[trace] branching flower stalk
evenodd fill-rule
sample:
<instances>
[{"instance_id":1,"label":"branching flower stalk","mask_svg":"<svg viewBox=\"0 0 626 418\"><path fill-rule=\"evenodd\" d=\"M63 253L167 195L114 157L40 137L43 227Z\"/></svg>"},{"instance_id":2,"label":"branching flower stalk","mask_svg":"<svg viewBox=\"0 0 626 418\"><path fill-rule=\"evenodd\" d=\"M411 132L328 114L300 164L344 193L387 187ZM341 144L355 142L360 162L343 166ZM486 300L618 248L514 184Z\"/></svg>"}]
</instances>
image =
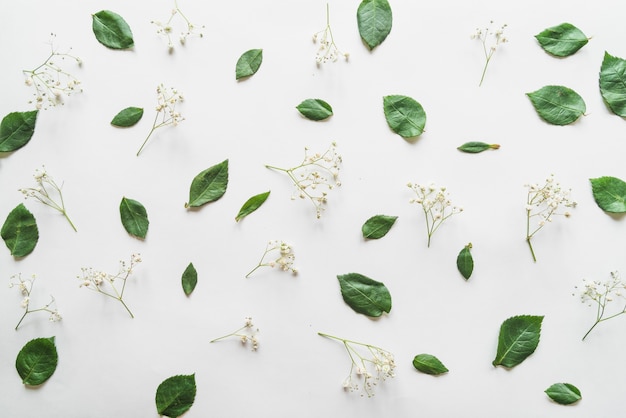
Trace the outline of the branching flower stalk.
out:
<instances>
[{"instance_id":1,"label":"branching flower stalk","mask_svg":"<svg viewBox=\"0 0 626 418\"><path fill-rule=\"evenodd\" d=\"M620 277L619 272L615 271L610 273L611 278L604 282L596 281L587 281L583 278L583 285L580 296L581 302L590 306L596 305L596 318L594 323L585 334L582 339L584 341L585 339L598 324L617 317L626 313L626 297L624 293L626 289L626 283ZM620 310L615 310L610 313L607 312L608 305L617 299L621 301L623 305ZM575 288L578 289L577 285Z\"/></svg>"},{"instance_id":2,"label":"branching flower stalk","mask_svg":"<svg viewBox=\"0 0 626 418\"><path fill-rule=\"evenodd\" d=\"M23 279L20 274L11 276L9 286L10 288L17 286L23 298L21 302L21 306L24 310L24 313L14 329L17 330L27 315L36 312L45 312L49 314L49 322L59 322L62 318L57 309L52 307L57 305L55 299L51 294L51 300L45 305L39 308L31 309L30 305L32 292L36 276L32 275L30 279Z\"/></svg>"},{"instance_id":3,"label":"branching flower stalk","mask_svg":"<svg viewBox=\"0 0 626 418\"><path fill-rule=\"evenodd\" d=\"M471 35L471 39L478 39L481 41L485 58L485 62L481 76L479 86L481 86L484 80L489 63L491 60L499 45L509 41L503 34L508 24L503 24L499 29L493 30L492 27L494 22L490 21L489 27L483 29L477 28L475 32ZM488 39L492 39L491 45L487 44Z\"/></svg>"},{"instance_id":4,"label":"branching flower stalk","mask_svg":"<svg viewBox=\"0 0 626 418\"><path fill-rule=\"evenodd\" d=\"M269 242L266 246L266 248L257 266L252 269L245 277L248 278L258 269L262 267L277 267L283 271L290 271L293 275L297 275L297 270L292 266L295 260L295 256L290 245L283 241L274 240ZM275 259L268 261L264 260L268 254L274 254L278 253Z\"/></svg>"},{"instance_id":5,"label":"branching flower stalk","mask_svg":"<svg viewBox=\"0 0 626 418\"><path fill-rule=\"evenodd\" d=\"M203 33L200 31L196 32L197 28L187 17L182 11L178 5L178 1L174 0L174 8L172 9L168 20L164 23L154 20L150 22L157 27L157 34L165 36L167 40L167 44L170 54L174 49L174 44L172 37L174 30L172 23L175 17L179 16L183 19L186 26L186 31L181 31L179 37L179 41L181 45L185 45L188 37L193 36L203 37ZM204 24L199 29L205 29Z\"/></svg>"},{"instance_id":6,"label":"branching flower stalk","mask_svg":"<svg viewBox=\"0 0 626 418\"><path fill-rule=\"evenodd\" d=\"M416 198L411 199L408 203L414 203L421 206L425 216L426 221L428 241L427 243L430 248L431 240L433 235L445 220L454 215L462 212L464 208L457 206L453 206L450 200L446 187L438 187L433 183L427 186L408 182L407 186L415 192Z\"/></svg>"},{"instance_id":7,"label":"branching flower stalk","mask_svg":"<svg viewBox=\"0 0 626 418\"><path fill-rule=\"evenodd\" d=\"M326 9L326 27L322 30L314 34L312 38L315 44L319 43L319 47L315 58L318 66L321 64L328 62L333 62L337 61L338 57L341 56L347 61L350 54L341 52L335 43L330 23L329 6L327 2Z\"/></svg>"},{"instance_id":8,"label":"branching flower stalk","mask_svg":"<svg viewBox=\"0 0 626 418\"><path fill-rule=\"evenodd\" d=\"M251 350L254 351L258 350L259 341L257 333L259 332L258 328L254 328L253 322L251 317L246 317L245 320L244 326L228 334L210 341L212 343L231 337L235 337L239 338L242 344L246 346L249 341L251 344Z\"/></svg>"},{"instance_id":9,"label":"branching flower stalk","mask_svg":"<svg viewBox=\"0 0 626 418\"><path fill-rule=\"evenodd\" d=\"M183 95L175 89L171 88L166 88L163 84L157 85L157 100L156 113L151 130L142 144L136 155L139 156L139 155L156 129L171 125L176 126L184 119L180 113L176 110L176 105L184 100Z\"/></svg>"}]
</instances>

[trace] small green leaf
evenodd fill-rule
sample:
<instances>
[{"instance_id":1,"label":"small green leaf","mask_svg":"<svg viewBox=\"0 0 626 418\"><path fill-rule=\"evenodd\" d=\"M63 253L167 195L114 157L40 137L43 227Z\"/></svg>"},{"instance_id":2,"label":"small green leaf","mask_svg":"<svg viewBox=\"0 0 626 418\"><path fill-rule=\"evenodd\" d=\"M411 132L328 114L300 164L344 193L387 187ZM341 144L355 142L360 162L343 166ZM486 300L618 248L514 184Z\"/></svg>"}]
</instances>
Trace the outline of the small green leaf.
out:
<instances>
[{"instance_id":1,"label":"small green leaf","mask_svg":"<svg viewBox=\"0 0 626 418\"><path fill-rule=\"evenodd\" d=\"M155 401L158 414L172 418L176 418L188 411L194 403L196 392L195 374L190 375L179 375L173 376L163 381L158 387L156 392Z\"/></svg>"},{"instance_id":2,"label":"small green leaf","mask_svg":"<svg viewBox=\"0 0 626 418\"><path fill-rule=\"evenodd\" d=\"M16 360L15 366L23 384L31 386L36 386L42 384L52 376L56 369L58 362L58 355L54 341L55 337L41 338L34 339L25 344L18 354Z\"/></svg>"},{"instance_id":3,"label":"small green leaf","mask_svg":"<svg viewBox=\"0 0 626 418\"><path fill-rule=\"evenodd\" d=\"M242 54L238 60L236 66L236 78L237 80L254 75L258 70L262 62L263 56L262 49L251 49Z\"/></svg>"},{"instance_id":4,"label":"small green leaf","mask_svg":"<svg viewBox=\"0 0 626 418\"><path fill-rule=\"evenodd\" d=\"M311 120L318 121L324 120L328 118L333 115L332 107L328 103L323 100L319 99L306 99L296 106L297 110L305 117Z\"/></svg>"},{"instance_id":5,"label":"small green leaf","mask_svg":"<svg viewBox=\"0 0 626 418\"><path fill-rule=\"evenodd\" d=\"M149 222L146 209L141 203L135 200L123 197L120 204L120 211L121 221L126 231L130 234L138 238L145 239L148 230Z\"/></svg>"},{"instance_id":6,"label":"small green leaf","mask_svg":"<svg viewBox=\"0 0 626 418\"><path fill-rule=\"evenodd\" d=\"M142 117L144 112L143 108L133 107L128 107L119 112L111 121L111 125L118 127L130 127L134 125L139 122Z\"/></svg>"},{"instance_id":7,"label":"small green leaf","mask_svg":"<svg viewBox=\"0 0 626 418\"><path fill-rule=\"evenodd\" d=\"M38 229L35 218L22 203L20 204L10 212L5 221L0 231L0 235L14 257L23 257L31 253L34 249L38 241L39 236Z\"/></svg>"},{"instance_id":8,"label":"small green leaf","mask_svg":"<svg viewBox=\"0 0 626 418\"><path fill-rule=\"evenodd\" d=\"M216 201L222 197L226 191L228 183L228 159L209 168L198 174L193 180L190 187L189 202L185 204L185 207L198 207L210 202Z\"/></svg>"},{"instance_id":9,"label":"small green leaf","mask_svg":"<svg viewBox=\"0 0 626 418\"><path fill-rule=\"evenodd\" d=\"M554 401L559 404L564 405L569 405L574 403L578 401L582 398L581 393L579 389L573 385L568 383L555 383L548 388L544 392Z\"/></svg>"},{"instance_id":10,"label":"small green leaf","mask_svg":"<svg viewBox=\"0 0 626 418\"><path fill-rule=\"evenodd\" d=\"M426 121L426 115L422 106L416 101L409 97L401 95L391 95L383 97L384 113L389 127L396 133L404 138L412 138L420 135L423 133Z\"/></svg>"},{"instance_id":11,"label":"small green leaf","mask_svg":"<svg viewBox=\"0 0 626 418\"><path fill-rule=\"evenodd\" d=\"M357 11L357 19L358 29L361 37L370 50L381 44L386 38L390 32L392 27L392 11L390 5L387 0L363 0L360 4Z\"/></svg>"},{"instance_id":12,"label":"small green leaf","mask_svg":"<svg viewBox=\"0 0 626 418\"><path fill-rule=\"evenodd\" d=\"M601 68L599 80L601 94L604 100L614 114L622 117L626 117L626 60L612 56L605 51L605 53Z\"/></svg>"},{"instance_id":13,"label":"small green leaf","mask_svg":"<svg viewBox=\"0 0 626 418\"><path fill-rule=\"evenodd\" d=\"M432 355L428 354L419 354L414 357L413 362L413 366L419 371L431 375L438 375L446 373L449 371L438 358Z\"/></svg>"},{"instance_id":14,"label":"small green leaf","mask_svg":"<svg viewBox=\"0 0 626 418\"><path fill-rule=\"evenodd\" d=\"M491 149L495 150L500 148L500 144L489 144L482 142L478 142L472 141L474 142L468 142L456 148L462 152L471 153L479 153Z\"/></svg>"},{"instance_id":15,"label":"small green leaf","mask_svg":"<svg viewBox=\"0 0 626 418\"><path fill-rule=\"evenodd\" d=\"M626 213L626 182L625 182L618 178L607 176L598 178L590 179L594 199L598 206L603 210L610 213Z\"/></svg>"},{"instance_id":16,"label":"small green leaf","mask_svg":"<svg viewBox=\"0 0 626 418\"><path fill-rule=\"evenodd\" d=\"M365 239L378 239L384 237L388 232L394 224L397 219L397 216L377 215L370 218L363 224L362 229L362 234Z\"/></svg>"},{"instance_id":17,"label":"small green leaf","mask_svg":"<svg viewBox=\"0 0 626 418\"><path fill-rule=\"evenodd\" d=\"M269 191L256 195L248 199L243 205L239 211L235 219L237 222L258 209L267 199L271 192Z\"/></svg>"},{"instance_id":18,"label":"small green leaf","mask_svg":"<svg viewBox=\"0 0 626 418\"><path fill-rule=\"evenodd\" d=\"M12 112L5 116L0 123L0 152L12 152L22 147L28 143L33 136L38 112L38 110L23 112Z\"/></svg>"},{"instance_id":19,"label":"small green leaf","mask_svg":"<svg viewBox=\"0 0 626 418\"><path fill-rule=\"evenodd\" d=\"M588 39L582 31L570 23L562 23L560 25L548 28L535 36L542 48L547 52L555 56L562 57L570 56L576 52L581 48L588 43Z\"/></svg>"},{"instance_id":20,"label":"small green leaf","mask_svg":"<svg viewBox=\"0 0 626 418\"><path fill-rule=\"evenodd\" d=\"M92 15L92 29L97 40L103 45L112 49L126 49L134 46L134 42L132 32L126 21L119 15L111 11L106 10L102 10Z\"/></svg>"},{"instance_id":21,"label":"small green leaf","mask_svg":"<svg viewBox=\"0 0 626 418\"><path fill-rule=\"evenodd\" d=\"M183 273L182 278L182 287L186 295L188 296L192 293L196 286L197 282L197 272L195 268L191 262L189 264Z\"/></svg>"},{"instance_id":22,"label":"small green leaf","mask_svg":"<svg viewBox=\"0 0 626 418\"><path fill-rule=\"evenodd\" d=\"M457 257L457 267L459 271L466 280L468 280L472 274L474 265L473 258L470 251L472 247L471 242L460 251Z\"/></svg>"},{"instance_id":23,"label":"small green leaf","mask_svg":"<svg viewBox=\"0 0 626 418\"><path fill-rule=\"evenodd\" d=\"M351 273L337 276L340 286L343 299L355 312L374 317L379 317L385 312L389 313L392 306L391 296L388 290L384 284L357 273Z\"/></svg>"},{"instance_id":24,"label":"small green leaf","mask_svg":"<svg viewBox=\"0 0 626 418\"><path fill-rule=\"evenodd\" d=\"M501 365L507 368L511 368L521 363L534 352L538 345L540 338L541 326L544 316L537 316L523 315L509 318L502 323L499 335L497 353L495 358L492 363L495 366Z\"/></svg>"},{"instance_id":25,"label":"small green leaf","mask_svg":"<svg viewBox=\"0 0 626 418\"><path fill-rule=\"evenodd\" d=\"M579 117L585 113L586 109L585 103L581 96L573 90L563 86L554 86L545 86L538 90L527 94L540 117L550 124L559 125L566 125L576 121Z\"/></svg>"}]
</instances>

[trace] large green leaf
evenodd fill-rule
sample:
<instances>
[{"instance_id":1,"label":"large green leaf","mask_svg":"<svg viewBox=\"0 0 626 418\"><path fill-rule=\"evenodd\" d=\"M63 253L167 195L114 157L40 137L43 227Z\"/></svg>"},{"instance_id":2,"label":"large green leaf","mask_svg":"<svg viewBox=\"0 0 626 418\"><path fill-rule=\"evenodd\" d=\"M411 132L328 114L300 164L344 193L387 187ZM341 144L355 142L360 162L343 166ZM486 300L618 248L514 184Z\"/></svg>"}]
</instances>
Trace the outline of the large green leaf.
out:
<instances>
[{"instance_id":1,"label":"large green leaf","mask_svg":"<svg viewBox=\"0 0 626 418\"><path fill-rule=\"evenodd\" d=\"M308 119L316 121L324 120L328 118L333 115L333 111L331 105L323 100L319 99L306 99L299 104L296 108L302 115Z\"/></svg>"},{"instance_id":2,"label":"large green leaf","mask_svg":"<svg viewBox=\"0 0 626 418\"><path fill-rule=\"evenodd\" d=\"M253 196L246 201L243 205L235 218L236 222L237 222L258 209L267 199L271 192L269 191Z\"/></svg>"},{"instance_id":3,"label":"large green leaf","mask_svg":"<svg viewBox=\"0 0 626 418\"><path fill-rule=\"evenodd\" d=\"M586 109L585 103L581 96L572 89L562 86L549 85L545 86L538 90L527 94L540 117L550 124L559 125L566 125L576 121L579 117L585 113Z\"/></svg>"},{"instance_id":4,"label":"large green leaf","mask_svg":"<svg viewBox=\"0 0 626 418\"><path fill-rule=\"evenodd\" d=\"M143 239L145 238L149 227L149 222L146 209L141 203L135 200L123 197L120 203L120 211L121 221L126 231L133 236Z\"/></svg>"},{"instance_id":5,"label":"large green leaf","mask_svg":"<svg viewBox=\"0 0 626 418\"><path fill-rule=\"evenodd\" d=\"M578 401L582 398L581 393L579 389L573 385L568 383L555 383L548 388L544 392L554 401L559 404L564 405L569 405L574 403Z\"/></svg>"},{"instance_id":6,"label":"large green leaf","mask_svg":"<svg viewBox=\"0 0 626 418\"><path fill-rule=\"evenodd\" d=\"M357 22L360 35L370 50L381 44L386 38L390 32L392 27L392 11L390 5L387 0L363 0L360 4L357 11Z\"/></svg>"},{"instance_id":7,"label":"large green leaf","mask_svg":"<svg viewBox=\"0 0 626 418\"><path fill-rule=\"evenodd\" d=\"M126 49L134 46L133 34L128 24L120 15L108 10L102 10L92 15L92 29L97 40L106 47L113 49Z\"/></svg>"},{"instance_id":8,"label":"large green leaf","mask_svg":"<svg viewBox=\"0 0 626 418\"><path fill-rule=\"evenodd\" d=\"M189 264L183 273L181 281L182 285L184 292L188 297L192 293L195 288L197 284L197 271L194 266L193 263L189 263Z\"/></svg>"},{"instance_id":9,"label":"large green leaf","mask_svg":"<svg viewBox=\"0 0 626 418\"><path fill-rule=\"evenodd\" d=\"M210 202L216 201L223 196L226 191L228 183L228 159L209 168L198 174L193 180L190 187L189 201L184 207L198 207Z\"/></svg>"},{"instance_id":10,"label":"large green leaf","mask_svg":"<svg viewBox=\"0 0 626 418\"><path fill-rule=\"evenodd\" d=\"M365 239L378 239L384 237L388 232L394 224L397 219L397 216L381 215L377 215L370 218L363 224L362 229L362 234Z\"/></svg>"},{"instance_id":11,"label":"large green leaf","mask_svg":"<svg viewBox=\"0 0 626 418\"><path fill-rule=\"evenodd\" d=\"M23 112L12 112L5 116L0 123L0 152L12 152L22 147L28 143L33 136L38 112L38 110Z\"/></svg>"},{"instance_id":12,"label":"large green leaf","mask_svg":"<svg viewBox=\"0 0 626 418\"><path fill-rule=\"evenodd\" d=\"M459 271L466 280L468 280L473 272L474 264L473 258L470 251L472 247L471 243L467 244L460 252L457 257L457 267Z\"/></svg>"},{"instance_id":13,"label":"large green leaf","mask_svg":"<svg viewBox=\"0 0 626 418\"><path fill-rule=\"evenodd\" d=\"M23 257L31 253L34 249L38 241L39 236L38 229L35 218L32 214L23 204L20 204L12 210L7 217L0 231L0 235L14 257Z\"/></svg>"},{"instance_id":14,"label":"large green leaf","mask_svg":"<svg viewBox=\"0 0 626 418\"><path fill-rule=\"evenodd\" d=\"M428 354L419 354L414 357L413 362L413 366L419 371L426 374L434 375L438 375L446 373L449 371L441 361L436 357L432 355Z\"/></svg>"},{"instance_id":15,"label":"large green leaf","mask_svg":"<svg viewBox=\"0 0 626 418\"><path fill-rule=\"evenodd\" d=\"M379 317L385 312L389 313L392 306L391 296L388 290L384 284L357 273L351 273L343 275L338 275L342 296L344 300L355 312L374 317Z\"/></svg>"},{"instance_id":16,"label":"large green leaf","mask_svg":"<svg viewBox=\"0 0 626 418\"><path fill-rule=\"evenodd\" d=\"M155 401L158 414L172 418L176 418L190 409L194 402L196 394L195 374L190 375L179 375L173 376L163 381L158 387L156 392Z\"/></svg>"},{"instance_id":17,"label":"large green leaf","mask_svg":"<svg viewBox=\"0 0 626 418\"><path fill-rule=\"evenodd\" d=\"M116 114L116 116L111 120L111 125L118 127L130 127L136 124L142 117L144 112L143 108L133 107L127 107Z\"/></svg>"},{"instance_id":18,"label":"large green leaf","mask_svg":"<svg viewBox=\"0 0 626 418\"><path fill-rule=\"evenodd\" d=\"M411 138L421 135L424 130L426 122L426 115L424 110L420 103L407 96L399 95L391 95L383 97L384 113L389 127L396 133L405 138Z\"/></svg>"},{"instance_id":19,"label":"large green leaf","mask_svg":"<svg viewBox=\"0 0 626 418\"><path fill-rule=\"evenodd\" d=\"M25 344L18 354L15 365L18 373L24 385L34 386L42 384L52 376L56 369L58 362L58 355L54 341L55 337L41 338L34 339Z\"/></svg>"},{"instance_id":20,"label":"large green leaf","mask_svg":"<svg viewBox=\"0 0 626 418\"><path fill-rule=\"evenodd\" d=\"M257 72L261 65L263 57L263 49L251 49L242 54L238 60L236 64L236 79L239 80L251 76Z\"/></svg>"},{"instance_id":21,"label":"large green leaf","mask_svg":"<svg viewBox=\"0 0 626 418\"><path fill-rule=\"evenodd\" d=\"M616 177L605 176L600 178L590 179L594 199L598 206L604 211L612 213L626 213L626 182Z\"/></svg>"},{"instance_id":22,"label":"large green leaf","mask_svg":"<svg viewBox=\"0 0 626 418\"><path fill-rule=\"evenodd\" d=\"M499 365L509 368L511 368L521 363L534 352L538 345L540 338L541 326L544 316L537 316L523 315L509 318L502 323L500 330L496 357L492 363L495 367Z\"/></svg>"},{"instance_id":23,"label":"large green leaf","mask_svg":"<svg viewBox=\"0 0 626 418\"><path fill-rule=\"evenodd\" d=\"M601 94L604 100L614 114L622 117L626 117L626 60L609 55L606 51L604 57L601 67L599 82Z\"/></svg>"},{"instance_id":24,"label":"large green leaf","mask_svg":"<svg viewBox=\"0 0 626 418\"><path fill-rule=\"evenodd\" d=\"M562 23L560 25L548 28L539 33L535 37L543 49L547 52L555 56L561 57L565 57L573 54L588 43L588 39L582 31L570 23Z\"/></svg>"}]
</instances>

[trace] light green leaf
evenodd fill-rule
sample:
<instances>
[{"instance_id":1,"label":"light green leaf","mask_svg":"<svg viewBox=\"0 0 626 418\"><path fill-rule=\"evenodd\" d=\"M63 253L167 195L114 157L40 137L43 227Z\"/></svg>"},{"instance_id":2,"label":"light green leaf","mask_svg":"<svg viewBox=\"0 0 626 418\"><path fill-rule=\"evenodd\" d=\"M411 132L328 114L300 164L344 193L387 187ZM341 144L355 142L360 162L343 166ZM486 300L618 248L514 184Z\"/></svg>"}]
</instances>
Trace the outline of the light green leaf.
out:
<instances>
[{"instance_id":1,"label":"light green leaf","mask_svg":"<svg viewBox=\"0 0 626 418\"><path fill-rule=\"evenodd\" d=\"M188 296L192 293L196 286L197 282L197 272L195 268L191 262L189 264L183 273L182 278L182 287L186 295Z\"/></svg>"},{"instance_id":2,"label":"light green leaf","mask_svg":"<svg viewBox=\"0 0 626 418\"><path fill-rule=\"evenodd\" d=\"M470 251L472 247L471 242L460 251L457 257L457 267L459 271L466 280L468 280L472 274L474 265L473 258Z\"/></svg>"},{"instance_id":3,"label":"light green leaf","mask_svg":"<svg viewBox=\"0 0 626 418\"><path fill-rule=\"evenodd\" d=\"M56 369L58 362L58 355L54 341L56 337L40 338L34 339L25 344L18 354L16 360L15 366L23 384L31 386L36 386L42 384L52 376Z\"/></svg>"},{"instance_id":4,"label":"light green leaf","mask_svg":"<svg viewBox=\"0 0 626 418\"><path fill-rule=\"evenodd\" d=\"M412 138L420 135L423 133L426 121L426 115L421 105L416 101L409 97L401 95L391 95L383 97L384 113L389 127L396 133L404 138Z\"/></svg>"},{"instance_id":5,"label":"light green leaf","mask_svg":"<svg viewBox=\"0 0 626 418\"><path fill-rule=\"evenodd\" d=\"M362 229L362 234L365 239L378 239L384 237L388 232L394 224L397 219L397 216L377 215L370 218L363 224Z\"/></svg>"},{"instance_id":6,"label":"light green leaf","mask_svg":"<svg viewBox=\"0 0 626 418\"><path fill-rule=\"evenodd\" d=\"M609 55L606 51L604 57L601 67L599 82L601 94L604 100L614 114L622 117L626 117L626 60Z\"/></svg>"},{"instance_id":7,"label":"light green leaf","mask_svg":"<svg viewBox=\"0 0 626 418\"><path fill-rule=\"evenodd\" d=\"M573 385L568 383L555 383L548 388L544 392L554 401L559 404L564 405L569 405L574 403L578 401L582 398L581 393L579 389Z\"/></svg>"},{"instance_id":8,"label":"light green leaf","mask_svg":"<svg viewBox=\"0 0 626 418\"><path fill-rule=\"evenodd\" d=\"M540 117L550 124L559 125L566 125L576 121L579 117L585 113L586 109L585 103L581 96L573 90L563 86L551 86L545 86L538 90L527 94Z\"/></svg>"},{"instance_id":9,"label":"light green leaf","mask_svg":"<svg viewBox=\"0 0 626 418\"><path fill-rule=\"evenodd\" d=\"M163 381L158 387L156 392L155 401L158 414L172 418L176 418L188 411L194 403L196 392L195 374L190 375L179 375L173 376Z\"/></svg>"},{"instance_id":10,"label":"light green leaf","mask_svg":"<svg viewBox=\"0 0 626 418\"><path fill-rule=\"evenodd\" d=\"M216 201L222 197L226 191L228 183L228 159L205 170L198 174L193 180L190 187L189 202L185 204L185 207L198 207L210 202Z\"/></svg>"},{"instance_id":11,"label":"light green leaf","mask_svg":"<svg viewBox=\"0 0 626 418\"><path fill-rule=\"evenodd\" d=\"M251 49L242 54L238 60L236 66L236 79L239 80L243 78L251 76L257 72L261 65L263 57L263 49Z\"/></svg>"},{"instance_id":12,"label":"light green leaf","mask_svg":"<svg viewBox=\"0 0 626 418\"><path fill-rule=\"evenodd\" d=\"M392 11L390 5L387 0L363 0L360 4L357 11L357 22L360 35L363 40L370 50L381 44L386 38L390 32L392 27Z\"/></svg>"},{"instance_id":13,"label":"light green leaf","mask_svg":"<svg viewBox=\"0 0 626 418\"><path fill-rule=\"evenodd\" d=\"M413 362L413 366L419 371L431 375L438 375L446 373L449 371L438 358L432 355L428 354L419 354L414 357Z\"/></svg>"},{"instance_id":14,"label":"light green leaf","mask_svg":"<svg viewBox=\"0 0 626 418\"><path fill-rule=\"evenodd\" d=\"M576 52L581 48L588 43L588 39L582 31L570 23L562 23L560 25L548 28L535 36L542 48L547 52L555 56L562 57L570 56Z\"/></svg>"},{"instance_id":15,"label":"light green leaf","mask_svg":"<svg viewBox=\"0 0 626 418\"><path fill-rule=\"evenodd\" d=\"M111 11L106 10L102 10L92 15L92 29L97 40L103 45L112 49L126 49L134 46L133 34L127 22L119 15Z\"/></svg>"},{"instance_id":16,"label":"light green leaf","mask_svg":"<svg viewBox=\"0 0 626 418\"><path fill-rule=\"evenodd\" d=\"M474 141L472 142L468 142L456 148L462 152L471 153L479 153L491 149L499 149L501 145L497 144L489 144L482 142L478 142Z\"/></svg>"},{"instance_id":17,"label":"light green leaf","mask_svg":"<svg viewBox=\"0 0 626 418\"><path fill-rule=\"evenodd\" d=\"M355 312L374 317L379 317L385 312L389 313L392 306L391 296L388 290L384 284L357 273L351 273L337 276L340 286L343 299Z\"/></svg>"},{"instance_id":18,"label":"light green leaf","mask_svg":"<svg viewBox=\"0 0 626 418\"><path fill-rule=\"evenodd\" d=\"M511 368L521 363L534 352L538 345L540 338L541 326L544 316L537 316L523 315L509 318L502 323L499 335L497 353L495 358L492 363L495 367L499 365L509 368Z\"/></svg>"},{"instance_id":19,"label":"light green leaf","mask_svg":"<svg viewBox=\"0 0 626 418\"><path fill-rule=\"evenodd\" d=\"M626 182L616 177L605 176L600 178L590 179L594 199L598 206L603 210L610 213L626 213Z\"/></svg>"},{"instance_id":20,"label":"light green leaf","mask_svg":"<svg viewBox=\"0 0 626 418\"><path fill-rule=\"evenodd\" d=\"M324 120L328 118L333 115L333 111L331 105L323 100L319 99L306 99L296 106L297 110L305 117L311 120L318 121Z\"/></svg>"},{"instance_id":21,"label":"light green leaf","mask_svg":"<svg viewBox=\"0 0 626 418\"><path fill-rule=\"evenodd\" d=\"M38 114L38 110L23 112L12 112L5 116L0 123L0 152L12 152L24 146L29 142L33 135Z\"/></svg>"},{"instance_id":22,"label":"light green leaf","mask_svg":"<svg viewBox=\"0 0 626 418\"><path fill-rule=\"evenodd\" d=\"M240 210L235 219L237 222L258 209L267 199L271 192L269 191L256 195L248 199L243 205Z\"/></svg>"},{"instance_id":23,"label":"light green leaf","mask_svg":"<svg viewBox=\"0 0 626 418\"><path fill-rule=\"evenodd\" d=\"M119 112L111 121L111 125L118 127L130 127L134 125L139 122L142 117L144 112L143 108L133 107L128 107Z\"/></svg>"},{"instance_id":24,"label":"light green leaf","mask_svg":"<svg viewBox=\"0 0 626 418\"><path fill-rule=\"evenodd\" d=\"M34 249L38 241L39 236L38 229L35 218L26 208L23 204L20 204L10 212L5 221L0 231L0 235L14 257L23 257L31 253Z\"/></svg>"},{"instance_id":25,"label":"light green leaf","mask_svg":"<svg viewBox=\"0 0 626 418\"><path fill-rule=\"evenodd\" d=\"M138 238L145 239L148 230L149 222L146 209L141 203L135 200L123 197L120 204L120 211L121 221L126 231L130 234Z\"/></svg>"}]
</instances>

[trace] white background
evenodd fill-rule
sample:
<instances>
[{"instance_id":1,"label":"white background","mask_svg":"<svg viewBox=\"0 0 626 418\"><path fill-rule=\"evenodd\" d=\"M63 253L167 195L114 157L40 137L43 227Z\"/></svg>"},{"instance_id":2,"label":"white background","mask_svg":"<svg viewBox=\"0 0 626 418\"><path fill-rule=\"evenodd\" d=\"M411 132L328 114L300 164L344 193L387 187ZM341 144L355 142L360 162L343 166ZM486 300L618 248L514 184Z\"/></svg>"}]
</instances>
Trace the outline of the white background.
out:
<instances>
[{"instance_id":1,"label":"white background","mask_svg":"<svg viewBox=\"0 0 626 418\"><path fill-rule=\"evenodd\" d=\"M393 29L385 42L370 53L360 39L355 16L359 1L331 1L331 23L338 47L350 53L350 60L316 66L312 33L324 29L326 1L179 2L194 24L206 26L203 39L193 39L170 55L150 20L166 20L171 1L105 2L23 0L5 5L0 21L3 50L1 115L32 109L21 71L42 63L49 51L49 34L54 31L59 51L69 48L85 62L82 68L68 66L81 81L85 92L66 99L66 105L40 112L34 137L26 147L0 158L0 213L3 218L24 199L17 189L34 185L32 173L43 164L63 189L68 211L79 231L75 233L61 215L31 199L24 202L37 219L41 237L32 255L15 261L6 248L0 252L0 277L38 274L32 306L54 295L64 320L50 324L45 315L30 314L17 332L13 329L22 313L17 289L0 290L0 414L9 417L155 417L155 387L168 376L195 373L198 392L190 417L298 416L551 417L612 417L623 409L626 327L623 317L601 324L583 343L580 339L593 322L595 312L571 294L583 278L605 280L613 270L626 270L624 218L608 216L594 203L588 179L606 175L624 178L625 121L609 112L599 93L598 76L604 53L626 58L622 1L392 1ZM292 186L285 175L265 169L264 164L291 166L300 162L305 145L313 151L324 151L335 140L344 160L341 188L332 191L321 221L307 201L291 201ZM379 345L395 353L398 375L379 386L373 399L341 390L350 365L342 344L317 336L318 331ZM533 239L538 261L534 264L525 241L525 183L541 182L552 172L579 204L570 219L558 218ZM513 370L492 367L501 322L519 314L545 315L538 351ZM387 284L393 299L392 312L375 321L355 313L342 301L336 275L355 271ZM525 94L554 83L575 89L587 103L587 115L568 127L550 126L538 117ZM18 351L31 338L55 336L60 361L52 379L37 389L24 388L13 364ZM81 266L112 272L135 251L144 257L128 284L125 299L137 317L131 320L120 304L77 286ZM424 218L405 183L411 182L447 185L453 202L466 211L446 221L427 248ZM387 128L382 109L383 95L404 94L420 101L428 116L425 133L413 142L407 142ZM225 197L194 212L184 208L192 178L201 171L228 158L231 176ZM573 23L593 39L573 57L558 59L545 54L532 36L563 21ZM134 155L150 128L158 83L178 88L187 97L180 110L186 121L156 132L139 158ZM91 30L91 15L104 8L122 14L133 30L136 47L129 51L111 51L97 42ZM296 277L267 268L244 280L271 238L291 242L300 274ZM477 87L484 60L480 43L469 35L492 20L509 24L505 34L511 40L496 51L482 87ZM118 206L123 195L145 204L151 225L145 242L128 236L120 223ZM208 341L238 328L249 314L261 331L258 353L230 339L211 345ZM379 241L363 241L359 228L368 217L381 213L400 217L388 235ZM302 118L294 107L306 98L321 98L333 105L335 116L319 124ZM244 82L234 81L236 58L251 48L263 48L264 60L258 73ZM583 400L568 408L551 402L542 391L555 382L569 382L582 389ZM411 363L417 353L435 354L451 371L437 378L416 372ZM133 128L116 130L108 122L126 106L145 107L145 117ZM455 268L456 255L471 240L475 262L474 276L466 283ZM233 218L247 197L269 190L272 194L259 210L237 224ZM197 288L189 298L184 295L179 278L190 261L200 273ZM500 143L502 149L474 155L455 150L466 141Z\"/></svg>"}]
</instances>

